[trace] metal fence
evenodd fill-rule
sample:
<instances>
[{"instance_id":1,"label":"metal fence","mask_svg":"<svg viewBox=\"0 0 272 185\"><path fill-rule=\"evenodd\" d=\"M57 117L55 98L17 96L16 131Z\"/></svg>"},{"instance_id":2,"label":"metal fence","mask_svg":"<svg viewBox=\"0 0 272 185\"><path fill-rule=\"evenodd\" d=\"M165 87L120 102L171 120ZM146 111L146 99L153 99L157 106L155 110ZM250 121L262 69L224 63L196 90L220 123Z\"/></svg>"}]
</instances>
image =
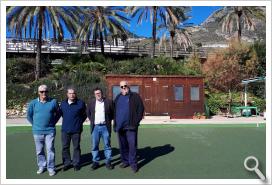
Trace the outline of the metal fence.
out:
<instances>
[{"instance_id":1,"label":"metal fence","mask_svg":"<svg viewBox=\"0 0 272 185\"><path fill-rule=\"evenodd\" d=\"M42 41L42 45L41 47L42 53L50 53L71 54L75 54L79 53L83 54L96 53L101 53L101 48L99 44L99 40L95 45L93 41L85 42L79 42L75 40L65 40L60 43L48 40L49 41ZM104 45L104 53L111 54L137 55L140 56L147 56L151 55L152 51L151 45L145 45L141 46L139 45L133 46L133 43L122 45L113 45L109 43L105 42ZM37 53L37 41L32 39L7 39L6 44L6 52L13 53ZM171 52L170 48L160 49L158 45L156 45L155 52L156 56L160 55L171 56ZM192 52L187 51L183 49L174 49L173 53L173 57L188 56L192 54ZM199 54L200 57L205 57L205 50L198 50L194 52Z\"/></svg>"}]
</instances>

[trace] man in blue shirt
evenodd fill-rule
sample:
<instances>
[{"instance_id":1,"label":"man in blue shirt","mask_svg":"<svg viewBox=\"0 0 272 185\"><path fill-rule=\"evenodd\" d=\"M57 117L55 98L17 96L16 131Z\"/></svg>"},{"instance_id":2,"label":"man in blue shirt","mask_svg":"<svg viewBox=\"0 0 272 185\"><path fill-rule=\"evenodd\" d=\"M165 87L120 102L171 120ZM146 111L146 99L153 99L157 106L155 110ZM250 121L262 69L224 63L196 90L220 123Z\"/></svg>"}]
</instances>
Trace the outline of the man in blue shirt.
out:
<instances>
[{"instance_id":1,"label":"man in blue shirt","mask_svg":"<svg viewBox=\"0 0 272 185\"><path fill-rule=\"evenodd\" d=\"M86 114L86 107L85 103L81 100L77 98L76 92L74 88L71 87L67 89L67 99L61 102L60 109L60 114L63 118L62 123L62 156L63 162L64 168L63 166L63 171L67 171L72 166L74 167L74 171L76 171L80 170L80 158L81 154L80 143L81 134L83 129L83 124L87 117ZM70 149L70 145L72 139L73 147L73 160L71 161Z\"/></svg>"},{"instance_id":2,"label":"man in blue shirt","mask_svg":"<svg viewBox=\"0 0 272 185\"><path fill-rule=\"evenodd\" d=\"M39 97L31 101L28 107L27 114L27 120L31 123L32 127L32 131L33 133L36 150L38 169L37 174L40 174L44 172L47 167L50 176L54 176L56 174L55 169L55 150L54 143L56 130L55 132L55 125L58 120L58 111L59 107L56 99L51 99L53 98L48 97L48 89L46 85L40 85L38 88ZM44 145L46 146L47 154L47 161L44 150Z\"/></svg>"},{"instance_id":3,"label":"man in blue shirt","mask_svg":"<svg viewBox=\"0 0 272 185\"><path fill-rule=\"evenodd\" d=\"M137 160L137 143L138 127L143 117L144 110L144 106L141 98L136 92L131 92L129 87L127 81L120 81L120 87L121 93L117 96L114 102L114 107L115 112L114 129L118 134L119 143L121 159L122 163L119 167L124 168L130 166L133 172L135 173L138 171Z\"/></svg>"}]
</instances>

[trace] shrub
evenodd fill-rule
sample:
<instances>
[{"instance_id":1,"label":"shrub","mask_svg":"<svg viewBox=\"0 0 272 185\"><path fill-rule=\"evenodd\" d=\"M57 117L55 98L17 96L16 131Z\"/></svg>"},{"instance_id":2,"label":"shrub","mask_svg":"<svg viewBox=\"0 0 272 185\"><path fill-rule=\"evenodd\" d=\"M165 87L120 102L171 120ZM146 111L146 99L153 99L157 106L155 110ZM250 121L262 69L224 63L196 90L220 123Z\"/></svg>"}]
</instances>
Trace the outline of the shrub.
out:
<instances>
[{"instance_id":1,"label":"shrub","mask_svg":"<svg viewBox=\"0 0 272 185\"><path fill-rule=\"evenodd\" d=\"M228 107L230 98L229 93L216 92L208 94L207 99L207 103L210 110L213 115L218 113L221 107L223 108L223 107L227 108ZM252 106L256 106L257 107L259 111L263 111L265 108L266 104L266 100L262 98L257 97L254 95L250 93L248 93L248 101L252 103ZM242 92L234 92L232 93L231 94L231 106L240 106L244 105L244 100L241 95L244 93Z\"/></svg>"},{"instance_id":2,"label":"shrub","mask_svg":"<svg viewBox=\"0 0 272 185\"><path fill-rule=\"evenodd\" d=\"M205 64L204 62L203 71L208 82L209 87L219 90L223 92L228 92L229 90L233 91L237 89L240 90L242 89L241 82L244 79L256 77L258 71L256 66L258 66L260 62L255 51L247 44L243 44L231 43L229 48L219 50L215 50L211 56L209 56Z\"/></svg>"}]
</instances>

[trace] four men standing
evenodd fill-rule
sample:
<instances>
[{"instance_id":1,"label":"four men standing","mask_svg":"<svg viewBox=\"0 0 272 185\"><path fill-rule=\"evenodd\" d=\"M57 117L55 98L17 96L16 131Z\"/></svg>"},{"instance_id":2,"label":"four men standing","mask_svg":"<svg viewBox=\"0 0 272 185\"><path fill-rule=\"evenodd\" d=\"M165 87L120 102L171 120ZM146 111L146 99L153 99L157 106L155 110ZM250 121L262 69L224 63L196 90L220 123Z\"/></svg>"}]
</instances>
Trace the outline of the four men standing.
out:
<instances>
[{"instance_id":1,"label":"four men standing","mask_svg":"<svg viewBox=\"0 0 272 185\"><path fill-rule=\"evenodd\" d=\"M54 146L55 132L55 125L61 116L63 117L62 124L62 144L63 172L73 166L75 171L80 170L80 157L81 153L80 144L80 140L84 122L87 116L90 120L92 140L92 159L93 163L90 169L94 170L98 168L100 159L99 152L99 142L102 137L104 146L104 153L106 160L106 168L110 170L114 168L111 162L112 152L110 139L111 135L111 123L114 118L114 129L118 134L119 145L122 164L119 167L124 168L130 166L133 172L137 172L137 137L139 124L143 117L144 107L141 98L137 93L131 92L127 82L122 80L120 83L120 93L113 102L103 96L102 89L97 88L93 91L95 98L90 101L86 110L85 104L82 100L78 99L74 88L67 88L67 99L61 102L59 107L56 99L52 99L47 96L48 90L46 85L42 85L38 87L39 97L30 102L27 112L27 119L32 124L32 128L36 149L38 168L37 174L42 174L47 167L50 176L55 175L55 150ZM71 160L70 151L70 145L72 139L74 151L73 154L73 160ZM46 145L47 153L47 163L44 152L44 144Z\"/></svg>"}]
</instances>

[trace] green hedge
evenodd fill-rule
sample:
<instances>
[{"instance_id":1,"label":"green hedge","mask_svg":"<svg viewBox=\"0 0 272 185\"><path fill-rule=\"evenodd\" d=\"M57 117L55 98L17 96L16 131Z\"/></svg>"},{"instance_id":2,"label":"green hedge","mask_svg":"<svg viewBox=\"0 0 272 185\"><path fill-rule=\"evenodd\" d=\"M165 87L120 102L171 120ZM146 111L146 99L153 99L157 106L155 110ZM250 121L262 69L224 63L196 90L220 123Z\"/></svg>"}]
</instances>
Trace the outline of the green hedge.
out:
<instances>
[{"instance_id":1,"label":"green hedge","mask_svg":"<svg viewBox=\"0 0 272 185\"><path fill-rule=\"evenodd\" d=\"M227 108L228 104L229 97L229 93L209 93L207 96L207 103L211 113L212 114L214 115L219 113L221 106L223 109L223 107ZM260 112L263 112L265 109L266 104L266 100L264 98L260 98L255 96L252 94L248 93L248 100L251 101L252 105L252 106L256 106ZM240 106L242 105L241 98L241 92L233 92L235 93L231 93L232 101L231 106Z\"/></svg>"}]
</instances>

